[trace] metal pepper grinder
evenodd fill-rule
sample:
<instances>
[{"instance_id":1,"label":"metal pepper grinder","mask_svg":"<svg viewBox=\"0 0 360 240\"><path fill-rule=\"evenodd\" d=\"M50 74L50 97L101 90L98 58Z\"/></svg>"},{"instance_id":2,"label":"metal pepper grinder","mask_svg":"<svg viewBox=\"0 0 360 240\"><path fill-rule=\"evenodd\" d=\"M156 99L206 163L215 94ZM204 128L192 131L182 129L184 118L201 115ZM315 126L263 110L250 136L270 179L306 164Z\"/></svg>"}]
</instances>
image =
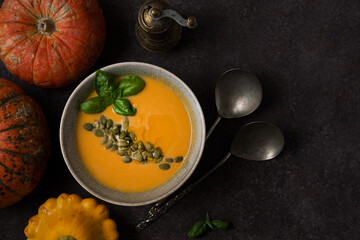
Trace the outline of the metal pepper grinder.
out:
<instances>
[{"instance_id":1,"label":"metal pepper grinder","mask_svg":"<svg viewBox=\"0 0 360 240\"><path fill-rule=\"evenodd\" d=\"M197 24L196 17L190 17L185 19L177 12L171 8L171 6L166 2L162 0L151 0L144 3L141 7L138 14L138 21L135 28L136 37L142 46L149 51L154 52L165 52L170 50L177 45L181 37L182 27L195 28Z\"/></svg>"}]
</instances>

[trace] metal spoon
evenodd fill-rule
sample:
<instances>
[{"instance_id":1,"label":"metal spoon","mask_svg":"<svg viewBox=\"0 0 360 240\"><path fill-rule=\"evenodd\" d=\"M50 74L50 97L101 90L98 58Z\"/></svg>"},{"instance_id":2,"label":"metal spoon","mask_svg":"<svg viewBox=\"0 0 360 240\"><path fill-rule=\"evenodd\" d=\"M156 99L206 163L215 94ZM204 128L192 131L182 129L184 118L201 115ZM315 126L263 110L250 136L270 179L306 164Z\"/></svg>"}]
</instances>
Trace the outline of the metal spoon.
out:
<instances>
[{"instance_id":1,"label":"metal spoon","mask_svg":"<svg viewBox=\"0 0 360 240\"><path fill-rule=\"evenodd\" d=\"M253 74L237 68L226 71L222 74L217 81L215 89L215 97L217 110L219 115L218 117L208 131L206 136L206 140L207 140L221 119L222 118L235 118L242 117L248 115L256 110L260 104L262 99L262 88L260 82L257 77Z\"/></svg>"},{"instance_id":2,"label":"metal spoon","mask_svg":"<svg viewBox=\"0 0 360 240\"><path fill-rule=\"evenodd\" d=\"M236 118L245 116L256 110L260 104L262 99L262 88L260 82L257 77L253 74L238 68L232 69L225 72L218 78L215 89L215 95L218 117L208 131L206 137L206 141L222 118ZM153 206L149 211L150 215L157 211L166 201L166 199L162 199Z\"/></svg>"},{"instance_id":3,"label":"metal spoon","mask_svg":"<svg viewBox=\"0 0 360 240\"><path fill-rule=\"evenodd\" d=\"M185 189L161 207L152 213L150 213L150 217L136 226L136 231L141 231L151 223L158 218L174 205L196 186L198 184L224 163L232 155L242 159L258 161L266 161L274 158L282 151L284 144L284 137L281 131L275 125L265 122L258 121L249 123L244 126L239 130L232 143L230 150L219 163L198 180L194 183L185 188Z\"/></svg>"}]
</instances>

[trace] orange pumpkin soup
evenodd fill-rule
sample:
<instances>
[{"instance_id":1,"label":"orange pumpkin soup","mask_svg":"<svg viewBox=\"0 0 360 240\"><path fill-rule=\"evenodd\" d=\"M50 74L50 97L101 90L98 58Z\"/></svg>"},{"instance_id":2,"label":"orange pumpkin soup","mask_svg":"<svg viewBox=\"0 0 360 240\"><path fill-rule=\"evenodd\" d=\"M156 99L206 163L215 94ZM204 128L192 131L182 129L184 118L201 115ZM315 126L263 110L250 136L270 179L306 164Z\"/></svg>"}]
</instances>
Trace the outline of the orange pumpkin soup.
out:
<instances>
[{"instance_id":1,"label":"orange pumpkin soup","mask_svg":"<svg viewBox=\"0 0 360 240\"><path fill-rule=\"evenodd\" d=\"M189 149L191 137L191 125L189 116L184 104L174 91L159 80L146 76L142 76L146 83L144 90L138 94L129 98L132 105L137 108L137 112L135 116L129 117L129 131L133 131L136 135L137 139L143 142L149 142L156 146L160 147L164 155L164 159L169 157L174 158L178 156L186 156ZM110 105L104 112L97 114L88 114L80 112L77 125L77 141L79 154L82 161L86 168L95 179L106 186L121 191L134 193L150 190L159 186L170 180L179 170L183 163L171 163L169 170L163 170L159 168L159 164L153 162L149 162L145 164L134 161L130 163L124 163L116 151L112 152L106 149L101 143L101 138L97 137L90 131L86 131L83 127L85 123L93 123L103 115L117 123L121 123L124 117L115 113ZM95 92L88 97L91 98L97 96Z\"/></svg>"}]
</instances>

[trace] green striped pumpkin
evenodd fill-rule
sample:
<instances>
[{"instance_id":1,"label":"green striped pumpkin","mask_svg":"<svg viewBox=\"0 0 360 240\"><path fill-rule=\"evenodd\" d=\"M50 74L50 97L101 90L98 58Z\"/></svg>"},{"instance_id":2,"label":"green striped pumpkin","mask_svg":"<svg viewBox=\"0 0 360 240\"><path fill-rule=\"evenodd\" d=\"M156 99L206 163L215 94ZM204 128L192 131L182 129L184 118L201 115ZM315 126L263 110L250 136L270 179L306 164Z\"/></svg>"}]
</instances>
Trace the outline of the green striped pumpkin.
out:
<instances>
[{"instance_id":1,"label":"green striped pumpkin","mask_svg":"<svg viewBox=\"0 0 360 240\"><path fill-rule=\"evenodd\" d=\"M50 154L50 138L46 120L41 108L33 99L26 95L24 91L15 84L5 79L0 79L0 209L16 203L31 192L37 185L45 170L47 160Z\"/></svg>"}]
</instances>

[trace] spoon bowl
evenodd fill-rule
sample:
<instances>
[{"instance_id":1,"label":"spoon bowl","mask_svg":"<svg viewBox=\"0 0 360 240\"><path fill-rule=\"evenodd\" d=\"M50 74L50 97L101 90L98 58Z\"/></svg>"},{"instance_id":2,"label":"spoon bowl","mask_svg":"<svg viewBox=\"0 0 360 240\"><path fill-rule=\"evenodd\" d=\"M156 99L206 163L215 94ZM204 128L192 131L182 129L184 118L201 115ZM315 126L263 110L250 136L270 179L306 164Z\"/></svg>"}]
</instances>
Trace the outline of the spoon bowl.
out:
<instances>
[{"instance_id":1,"label":"spoon bowl","mask_svg":"<svg viewBox=\"0 0 360 240\"><path fill-rule=\"evenodd\" d=\"M206 140L208 139L215 128L221 119L222 118L235 118L242 117L248 115L256 110L260 104L262 99L262 88L259 79L253 74L243 70L237 68L226 71L222 74L217 81L215 89L215 96L217 111L219 115L213 124L209 129L206 136Z\"/></svg>"},{"instance_id":2,"label":"spoon bowl","mask_svg":"<svg viewBox=\"0 0 360 240\"><path fill-rule=\"evenodd\" d=\"M279 128L272 124L267 122L258 121L256 122L252 122L245 125L239 130L232 143L230 153L237 157L248 160L263 161L269 160L275 158L282 150L285 143L283 134Z\"/></svg>"},{"instance_id":3,"label":"spoon bowl","mask_svg":"<svg viewBox=\"0 0 360 240\"><path fill-rule=\"evenodd\" d=\"M248 115L257 109L261 102L262 98L262 88L259 79L253 74L240 69L236 68L227 71L221 75L217 81L215 92L216 104L218 113L221 117L226 118L235 118L242 117Z\"/></svg>"}]
</instances>

